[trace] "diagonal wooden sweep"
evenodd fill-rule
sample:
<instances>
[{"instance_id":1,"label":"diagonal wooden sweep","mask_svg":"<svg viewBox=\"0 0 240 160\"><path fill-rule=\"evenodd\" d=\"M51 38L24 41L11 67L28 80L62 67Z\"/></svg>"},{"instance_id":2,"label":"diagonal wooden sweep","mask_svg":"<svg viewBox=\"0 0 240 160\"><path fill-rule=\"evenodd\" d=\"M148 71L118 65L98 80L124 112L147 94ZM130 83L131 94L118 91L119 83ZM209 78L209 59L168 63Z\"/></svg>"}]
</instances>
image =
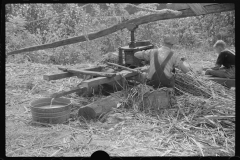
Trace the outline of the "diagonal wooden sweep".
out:
<instances>
[{"instance_id":1,"label":"diagonal wooden sweep","mask_svg":"<svg viewBox=\"0 0 240 160\"><path fill-rule=\"evenodd\" d=\"M54 48L75 43L87 41L87 39L91 40L99 38L110 34L122 29L126 28L130 25L134 24L135 25L139 25L156 21L177 18L196 16L196 14L189 8L188 7L190 6L183 5L181 11L176 11L168 9L159 10L158 13L152 14L137 18L118 24L106 29L93 33L91 33L87 35L83 35L51 43L25 48L7 53L7 56L21 53L34 51L47 49L52 48ZM207 11L207 14L221 12L234 10L236 6L232 3L217 4L213 4L209 3L211 4L205 4L204 7ZM176 5L169 5L170 7L174 7Z\"/></svg>"},{"instance_id":2,"label":"diagonal wooden sweep","mask_svg":"<svg viewBox=\"0 0 240 160\"><path fill-rule=\"evenodd\" d=\"M197 3L190 3L188 4L191 9L196 15L207 14L207 11L201 4Z\"/></svg>"}]
</instances>

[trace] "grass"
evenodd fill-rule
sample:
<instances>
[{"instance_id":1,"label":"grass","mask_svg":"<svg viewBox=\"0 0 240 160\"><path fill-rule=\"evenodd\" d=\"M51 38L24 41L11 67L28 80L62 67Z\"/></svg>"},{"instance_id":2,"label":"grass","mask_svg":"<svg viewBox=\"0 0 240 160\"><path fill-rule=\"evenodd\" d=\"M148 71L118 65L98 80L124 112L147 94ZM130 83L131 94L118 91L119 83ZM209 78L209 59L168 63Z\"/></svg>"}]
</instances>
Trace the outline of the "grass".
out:
<instances>
[{"instance_id":1,"label":"grass","mask_svg":"<svg viewBox=\"0 0 240 160\"><path fill-rule=\"evenodd\" d=\"M207 99L186 94L177 97L178 104L175 108L162 111L161 115L155 116L150 113L140 112L136 101L134 102L130 97L131 92L126 91L120 96L126 101L133 101L132 106L128 108L120 107L113 110L104 123L100 121L92 121L85 123L81 123L71 118L68 124L50 125L45 125L32 122L29 103L34 99L47 96L52 93L62 90L66 90L77 85L80 81L78 78L74 77L48 82L42 79L43 74L58 72L57 66L29 63L16 64L9 62L6 66L6 113L5 117L6 121L6 156L11 157L55 157L62 156L66 157L73 156L91 156L92 153L98 150L104 150L111 156L231 156L235 155L235 93L213 83L208 84L218 89L212 89L211 98ZM199 51L202 55L196 54L199 53L185 50L178 51L187 57L191 64L195 64L195 62L202 59L203 55L215 57L212 53L206 53ZM70 98L74 104L86 105L99 97L88 98L80 97L74 94L65 96ZM72 115L77 111L78 107L72 106ZM87 65L78 65L79 69ZM205 61L203 62L210 65L210 62ZM206 56L204 60L210 60Z\"/></svg>"}]
</instances>

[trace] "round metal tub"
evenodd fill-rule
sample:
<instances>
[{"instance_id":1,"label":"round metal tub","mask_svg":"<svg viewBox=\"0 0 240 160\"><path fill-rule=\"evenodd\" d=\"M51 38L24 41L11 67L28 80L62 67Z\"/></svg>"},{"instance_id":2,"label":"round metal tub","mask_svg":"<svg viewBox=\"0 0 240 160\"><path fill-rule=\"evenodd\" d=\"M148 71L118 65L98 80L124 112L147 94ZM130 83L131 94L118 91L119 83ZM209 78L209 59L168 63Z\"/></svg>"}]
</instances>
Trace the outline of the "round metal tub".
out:
<instances>
[{"instance_id":1,"label":"round metal tub","mask_svg":"<svg viewBox=\"0 0 240 160\"><path fill-rule=\"evenodd\" d=\"M50 105L52 98L42 98L35 100L30 103L32 116L33 121L41 122L41 123L60 124L66 122L69 118L71 110L71 102L69 99L61 98L55 98L52 103L52 104L51 108Z\"/></svg>"}]
</instances>

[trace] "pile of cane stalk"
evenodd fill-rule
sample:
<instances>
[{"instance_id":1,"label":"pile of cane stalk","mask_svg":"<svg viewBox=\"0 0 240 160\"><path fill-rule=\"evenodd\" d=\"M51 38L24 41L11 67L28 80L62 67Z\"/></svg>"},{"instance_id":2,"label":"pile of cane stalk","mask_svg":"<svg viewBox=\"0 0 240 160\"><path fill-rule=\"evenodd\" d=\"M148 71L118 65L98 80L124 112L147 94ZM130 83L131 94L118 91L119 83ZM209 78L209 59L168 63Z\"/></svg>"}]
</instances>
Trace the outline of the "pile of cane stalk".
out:
<instances>
[{"instance_id":1,"label":"pile of cane stalk","mask_svg":"<svg viewBox=\"0 0 240 160\"><path fill-rule=\"evenodd\" d=\"M176 73L175 86L175 88L177 92L179 91L184 93L188 93L191 94L195 96L202 96L206 98L210 98L211 96L211 95L207 89L205 84L200 82L200 81L193 76L189 74L180 73Z\"/></svg>"},{"instance_id":2,"label":"pile of cane stalk","mask_svg":"<svg viewBox=\"0 0 240 160\"><path fill-rule=\"evenodd\" d=\"M208 98L216 96L226 97L226 91L227 93L229 89L215 82L205 79L204 80L204 76L193 74L195 73L190 72L189 74L185 74L180 72L177 72L175 76L176 76L175 83L175 88L176 92L187 93L196 96L201 96L205 98Z\"/></svg>"}]
</instances>

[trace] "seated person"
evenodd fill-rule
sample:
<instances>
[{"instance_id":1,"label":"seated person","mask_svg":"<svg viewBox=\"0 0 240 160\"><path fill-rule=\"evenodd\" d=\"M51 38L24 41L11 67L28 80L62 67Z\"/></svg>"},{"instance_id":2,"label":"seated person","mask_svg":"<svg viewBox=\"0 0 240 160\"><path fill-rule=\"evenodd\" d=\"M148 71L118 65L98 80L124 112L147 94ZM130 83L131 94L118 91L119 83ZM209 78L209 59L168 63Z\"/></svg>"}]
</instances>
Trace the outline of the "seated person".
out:
<instances>
[{"instance_id":1,"label":"seated person","mask_svg":"<svg viewBox=\"0 0 240 160\"><path fill-rule=\"evenodd\" d=\"M173 73L175 67L181 70L182 70L182 72L186 73L190 70L184 65L183 61L177 53L173 53L172 49L173 45L177 43L177 39L173 36L165 36L163 42L163 46L160 48L156 49L152 49L143 51L139 51L134 54L135 57L139 59L143 59L147 61L150 61L150 66L146 74L141 78L146 80L148 85L155 87L153 88L158 88L165 87L174 88L175 82L175 77Z\"/></svg>"},{"instance_id":2,"label":"seated person","mask_svg":"<svg viewBox=\"0 0 240 160\"><path fill-rule=\"evenodd\" d=\"M220 40L218 40L213 46L215 51L219 54L216 62L215 67L211 68L206 70L205 75L210 75L223 78L229 78L234 79L235 77L235 56L234 52L231 51L226 49L226 45L224 41ZM224 67L221 67L222 66Z\"/></svg>"}]
</instances>

